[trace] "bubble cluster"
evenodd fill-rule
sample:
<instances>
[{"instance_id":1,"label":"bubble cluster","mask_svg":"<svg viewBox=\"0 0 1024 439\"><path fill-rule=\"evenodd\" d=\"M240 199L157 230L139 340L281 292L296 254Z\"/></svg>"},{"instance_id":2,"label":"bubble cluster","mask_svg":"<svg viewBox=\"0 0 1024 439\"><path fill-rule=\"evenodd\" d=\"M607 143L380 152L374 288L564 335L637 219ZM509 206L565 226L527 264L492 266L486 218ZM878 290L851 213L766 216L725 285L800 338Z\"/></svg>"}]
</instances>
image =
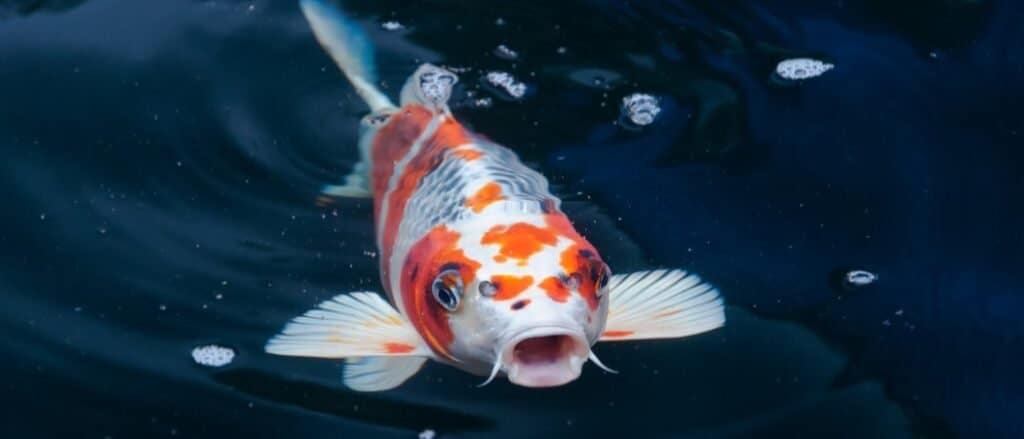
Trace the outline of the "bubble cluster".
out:
<instances>
[{"instance_id":1,"label":"bubble cluster","mask_svg":"<svg viewBox=\"0 0 1024 439\"><path fill-rule=\"evenodd\" d=\"M502 91L510 97L514 99L520 99L526 94L527 88L525 84L516 80L512 75L506 72L497 71L487 72L485 79L490 86Z\"/></svg>"},{"instance_id":2,"label":"bubble cluster","mask_svg":"<svg viewBox=\"0 0 1024 439\"><path fill-rule=\"evenodd\" d=\"M442 69L433 69L424 72L419 76L420 89L425 97L436 104L442 105L446 103L450 97L452 88L457 81L457 77L452 73Z\"/></svg>"},{"instance_id":3,"label":"bubble cluster","mask_svg":"<svg viewBox=\"0 0 1024 439\"><path fill-rule=\"evenodd\" d=\"M499 58L507 60L516 60L519 56L518 52L514 50L503 44L500 44L495 48L494 53Z\"/></svg>"},{"instance_id":4,"label":"bubble cluster","mask_svg":"<svg viewBox=\"0 0 1024 439\"><path fill-rule=\"evenodd\" d=\"M482 97L472 101L472 106L476 108L489 108L493 106L493 100L489 97Z\"/></svg>"},{"instance_id":5,"label":"bubble cluster","mask_svg":"<svg viewBox=\"0 0 1024 439\"><path fill-rule=\"evenodd\" d=\"M198 346L193 349L191 354L194 362L200 365L210 367L222 367L231 363L236 355L234 349L227 347L213 344Z\"/></svg>"},{"instance_id":6,"label":"bubble cluster","mask_svg":"<svg viewBox=\"0 0 1024 439\"><path fill-rule=\"evenodd\" d=\"M641 127L649 125L654 122L657 116L661 111L658 99L652 95L640 93L635 93L623 98L621 109L622 117L631 124L637 127Z\"/></svg>"},{"instance_id":7,"label":"bubble cluster","mask_svg":"<svg viewBox=\"0 0 1024 439\"><path fill-rule=\"evenodd\" d=\"M381 23L381 27L385 30L390 31L396 31L401 30L406 27L399 22L391 20L393 21L388 21Z\"/></svg>"},{"instance_id":8,"label":"bubble cluster","mask_svg":"<svg viewBox=\"0 0 1024 439\"><path fill-rule=\"evenodd\" d=\"M794 80L796 81L809 79L817 77L834 68L833 64L809 58L795 58L781 61L777 64L775 72L779 77L788 80Z\"/></svg>"},{"instance_id":9,"label":"bubble cluster","mask_svg":"<svg viewBox=\"0 0 1024 439\"><path fill-rule=\"evenodd\" d=\"M851 270L844 275L844 281L848 286L855 287L861 287L869 285L877 281L879 276L874 273L863 270Z\"/></svg>"}]
</instances>

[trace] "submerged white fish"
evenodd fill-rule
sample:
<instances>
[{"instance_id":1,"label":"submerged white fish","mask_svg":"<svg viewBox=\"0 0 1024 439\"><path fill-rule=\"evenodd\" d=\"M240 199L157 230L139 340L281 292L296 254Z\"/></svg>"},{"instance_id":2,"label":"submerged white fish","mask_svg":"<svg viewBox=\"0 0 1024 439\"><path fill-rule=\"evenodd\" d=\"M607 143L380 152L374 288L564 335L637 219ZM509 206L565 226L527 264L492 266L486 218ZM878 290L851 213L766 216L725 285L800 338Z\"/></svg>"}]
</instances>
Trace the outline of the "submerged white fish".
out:
<instances>
[{"instance_id":1,"label":"submerged white fish","mask_svg":"<svg viewBox=\"0 0 1024 439\"><path fill-rule=\"evenodd\" d=\"M428 358L492 379L503 372L513 384L531 387L559 386L577 379L587 359L605 369L591 349L596 342L684 337L720 327L725 321L723 303L715 288L680 270L658 270L613 276L596 248L575 230L542 175L522 164L512 151L465 129L452 115L447 104L456 75L433 65L422 65L405 83L398 108L376 86L368 40L351 20L321 0L301 0L301 6L318 39L372 110L363 120L359 148L362 160L343 185L324 188L325 195L373 197L382 284L390 301L371 291L342 294L295 319L267 343L266 352L282 355L347 359L343 382L355 390L376 391L395 388L416 373Z\"/></svg>"}]
</instances>

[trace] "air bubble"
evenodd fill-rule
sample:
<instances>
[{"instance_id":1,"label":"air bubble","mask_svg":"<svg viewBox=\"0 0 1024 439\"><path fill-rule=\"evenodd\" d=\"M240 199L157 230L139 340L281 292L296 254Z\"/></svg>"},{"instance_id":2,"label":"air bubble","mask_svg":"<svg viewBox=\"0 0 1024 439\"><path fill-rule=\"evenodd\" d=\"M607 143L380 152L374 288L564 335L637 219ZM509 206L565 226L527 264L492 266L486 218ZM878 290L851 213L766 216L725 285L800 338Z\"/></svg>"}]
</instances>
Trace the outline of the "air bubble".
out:
<instances>
[{"instance_id":1,"label":"air bubble","mask_svg":"<svg viewBox=\"0 0 1024 439\"><path fill-rule=\"evenodd\" d=\"M640 93L635 93L623 98L621 109L621 115L626 122L634 127L643 127L649 125L654 122L661 110L658 99L652 95Z\"/></svg>"},{"instance_id":2,"label":"air bubble","mask_svg":"<svg viewBox=\"0 0 1024 439\"><path fill-rule=\"evenodd\" d=\"M502 59L509 60L516 60L519 56L518 52L514 50L503 44L499 44L494 50L494 55Z\"/></svg>"},{"instance_id":3,"label":"air bubble","mask_svg":"<svg viewBox=\"0 0 1024 439\"><path fill-rule=\"evenodd\" d=\"M847 286L854 287L863 287L872 284L878 280L878 276L871 272L863 270L853 270L848 272L844 276L844 281Z\"/></svg>"},{"instance_id":4,"label":"air bubble","mask_svg":"<svg viewBox=\"0 0 1024 439\"><path fill-rule=\"evenodd\" d=\"M422 73L419 78L419 87L423 97L431 101L436 105L442 105L446 104L451 94L452 88L457 81L457 77L453 73L440 69L432 69Z\"/></svg>"},{"instance_id":5,"label":"air bubble","mask_svg":"<svg viewBox=\"0 0 1024 439\"><path fill-rule=\"evenodd\" d=\"M234 349L224 346L213 344L196 346L191 353L193 359L196 364L209 367L222 367L231 363L236 355Z\"/></svg>"},{"instance_id":6,"label":"air bubble","mask_svg":"<svg viewBox=\"0 0 1024 439\"><path fill-rule=\"evenodd\" d=\"M391 20L393 21L388 21L381 23L381 27L385 30L390 31L396 31L401 30L406 27L399 22Z\"/></svg>"},{"instance_id":7,"label":"air bubble","mask_svg":"<svg viewBox=\"0 0 1024 439\"><path fill-rule=\"evenodd\" d=\"M780 61L776 67L775 74L780 78L791 81L800 81L817 77L834 68L833 64L810 58L796 58Z\"/></svg>"},{"instance_id":8,"label":"air bubble","mask_svg":"<svg viewBox=\"0 0 1024 439\"><path fill-rule=\"evenodd\" d=\"M496 90L504 92L504 96L517 100L525 96L528 87L523 83L518 81L510 74L506 72L497 71L493 71L486 74L485 79L486 83Z\"/></svg>"}]
</instances>

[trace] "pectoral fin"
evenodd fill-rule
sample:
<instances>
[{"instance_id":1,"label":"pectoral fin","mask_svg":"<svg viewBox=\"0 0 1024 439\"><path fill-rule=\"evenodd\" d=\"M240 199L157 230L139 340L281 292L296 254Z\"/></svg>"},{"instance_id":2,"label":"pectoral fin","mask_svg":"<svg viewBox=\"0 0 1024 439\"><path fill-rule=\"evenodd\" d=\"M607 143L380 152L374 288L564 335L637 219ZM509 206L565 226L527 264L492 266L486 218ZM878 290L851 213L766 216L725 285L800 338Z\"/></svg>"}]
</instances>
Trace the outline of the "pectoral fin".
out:
<instances>
[{"instance_id":1,"label":"pectoral fin","mask_svg":"<svg viewBox=\"0 0 1024 439\"><path fill-rule=\"evenodd\" d=\"M724 325L725 317L723 301L714 287L701 281L699 277L681 270L652 270L612 276L608 287L609 301L609 313L605 329L599 341L612 341L686 337L708 331Z\"/></svg>"},{"instance_id":2,"label":"pectoral fin","mask_svg":"<svg viewBox=\"0 0 1024 439\"><path fill-rule=\"evenodd\" d=\"M289 322L281 332L267 342L265 349L268 353L279 355L327 358L337 358L379 356L430 356L430 351L413 327L395 309L376 293L368 292L356 292L337 296Z\"/></svg>"},{"instance_id":3,"label":"pectoral fin","mask_svg":"<svg viewBox=\"0 0 1024 439\"><path fill-rule=\"evenodd\" d=\"M289 322L281 332L269 340L265 347L266 352L277 355L328 358L348 358L344 373L344 381L347 386L360 391L374 391L387 390L398 386L416 373L431 354L430 350L409 322L379 295L371 292L356 292L337 296Z\"/></svg>"},{"instance_id":4,"label":"pectoral fin","mask_svg":"<svg viewBox=\"0 0 1024 439\"><path fill-rule=\"evenodd\" d=\"M344 368L343 381L345 385L354 390L367 392L389 390L397 387L417 373L426 361L427 357L400 357L391 356L387 357L369 357L348 359Z\"/></svg>"}]
</instances>

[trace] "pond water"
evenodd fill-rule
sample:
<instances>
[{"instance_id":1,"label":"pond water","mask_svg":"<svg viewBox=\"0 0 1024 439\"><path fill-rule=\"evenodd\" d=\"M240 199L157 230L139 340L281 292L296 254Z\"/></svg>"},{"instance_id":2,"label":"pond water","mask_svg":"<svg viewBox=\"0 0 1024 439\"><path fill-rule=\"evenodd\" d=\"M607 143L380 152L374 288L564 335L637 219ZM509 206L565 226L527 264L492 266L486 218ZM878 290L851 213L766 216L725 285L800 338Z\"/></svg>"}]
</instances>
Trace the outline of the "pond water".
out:
<instances>
[{"instance_id":1,"label":"pond water","mask_svg":"<svg viewBox=\"0 0 1024 439\"><path fill-rule=\"evenodd\" d=\"M539 390L516 387L503 380L478 389L479 378L433 362L398 390L358 393L341 385L342 362L269 356L262 345L290 319L338 293L380 289L371 205L363 199L317 205L320 186L339 182L358 158L354 143L364 106L313 37L296 3L285 1L0 0L0 173L7 201L0 219L0 344L5 437L550 437L1020 437L1024 434L1023 321L1024 125L1024 7L1017 1L717 1L605 2L345 1L345 8L369 29L385 91L393 95L420 62L448 65L461 76L452 109L465 124L512 149L551 180L556 193L583 214L599 207L609 224L588 228L614 268L684 267L718 286L729 306L726 327L688 339L600 345L601 358L618 376L588 366L580 379L564 387Z\"/></svg>"}]
</instances>

